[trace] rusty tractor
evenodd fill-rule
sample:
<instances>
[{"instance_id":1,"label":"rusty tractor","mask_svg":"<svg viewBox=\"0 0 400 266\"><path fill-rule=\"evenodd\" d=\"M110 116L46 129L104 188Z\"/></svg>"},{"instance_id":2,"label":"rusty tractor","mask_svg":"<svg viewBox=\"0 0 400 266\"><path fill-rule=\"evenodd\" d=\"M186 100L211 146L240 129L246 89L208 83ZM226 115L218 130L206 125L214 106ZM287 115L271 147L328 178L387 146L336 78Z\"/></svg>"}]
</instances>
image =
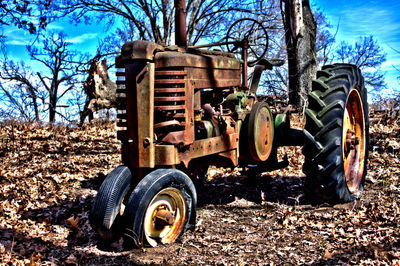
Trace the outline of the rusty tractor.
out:
<instances>
[{"instance_id":1,"label":"rusty tractor","mask_svg":"<svg viewBox=\"0 0 400 266\"><path fill-rule=\"evenodd\" d=\"M369 128L367 95L360 70L353 65L339 64L325 66L317 74L308 97L309 104L306 110L306 124L303 131L290 128L289 112L272 110L267 102L259 100L256 93L262 72L284 64L282 60L269 60L264 58L268 44L268 36L264 27L253 19L240 19L229 28L226 38L215 44L188 47L186 43L186 19L184 11L185 1L177 0L181 8L176 9L176 45L168 46L146 41L127 42L122 48L121 53L116 59L118 108L117 113L118 138L121 142L122 165L114 169L103 182L94 201L89 217L92 228L106 241L112 241L124 236L124 243L139 247L170 243L176 241L187 229L195 226L197 194L194 184L203 178L209 164L234 167L238 166L247 167L260 171L285 167L288 161L277 161L277 147L301 145L305 156L303 169L306 176L305 190L313 199L330 203L353 201L363 189L367 164ZM221 44L226 46L226 52L206 49ZM249 85L247 69L254 66L252 78Z\"/></svg>"}]
</instances>

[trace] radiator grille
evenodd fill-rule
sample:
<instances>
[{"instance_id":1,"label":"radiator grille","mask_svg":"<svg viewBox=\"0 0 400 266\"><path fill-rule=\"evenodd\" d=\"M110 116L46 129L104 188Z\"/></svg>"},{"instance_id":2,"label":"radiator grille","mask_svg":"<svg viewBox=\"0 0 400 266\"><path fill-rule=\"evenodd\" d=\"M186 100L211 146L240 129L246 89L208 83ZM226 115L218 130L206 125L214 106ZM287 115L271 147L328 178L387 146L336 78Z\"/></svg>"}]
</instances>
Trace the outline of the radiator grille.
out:
<instances>
[{"instance_id":1,"label":"radiator grille","mask_svg":"<svg viewBox=\"0 0 400 266\"><path fill-rule=\"evenodd\" d=\"M183 69L156 69L155 74L154 103L154 130L159 140L161 139L170 132L185 130L186 105L185 84L185 73Z\"/></svg>"}]
</instances>

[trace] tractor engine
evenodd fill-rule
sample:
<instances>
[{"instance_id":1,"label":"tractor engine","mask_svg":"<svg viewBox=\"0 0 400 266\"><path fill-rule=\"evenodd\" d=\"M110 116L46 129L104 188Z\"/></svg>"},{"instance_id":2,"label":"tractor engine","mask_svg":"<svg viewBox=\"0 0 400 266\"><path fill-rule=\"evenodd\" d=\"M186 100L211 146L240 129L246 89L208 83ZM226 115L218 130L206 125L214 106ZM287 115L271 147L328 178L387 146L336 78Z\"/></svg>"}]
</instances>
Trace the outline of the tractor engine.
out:
<instances>
[{"instance_id":1,"label":"tractor engine","mask_svg":"<svg viewBox=\"0 0 400 266\"><path fill-rule=\"evenodd\" d=\"M118 87L117 91L120 104L118 108L118 125L120 129L117 136L122 142L122 155L124 162L134 168L143 167L153 167L157 165L176 165L182 162L186 165L193 158L228 150L232 153L227 156L232 159L233 164L237 165L239 121L246 116L247 94L241 91L242 86L241 73L242 68L240 60L230 53L172 46L162 46L151 42L141 41L135 41L124 45L121 54L116 61L117 67ZM131 150L136 150L139 156L132 156ZM204 151L205 146L210 148ZM225 145L220 145L221 140ZM195 143L200 140L205 141Z\"/></svg>"}]
</instances>

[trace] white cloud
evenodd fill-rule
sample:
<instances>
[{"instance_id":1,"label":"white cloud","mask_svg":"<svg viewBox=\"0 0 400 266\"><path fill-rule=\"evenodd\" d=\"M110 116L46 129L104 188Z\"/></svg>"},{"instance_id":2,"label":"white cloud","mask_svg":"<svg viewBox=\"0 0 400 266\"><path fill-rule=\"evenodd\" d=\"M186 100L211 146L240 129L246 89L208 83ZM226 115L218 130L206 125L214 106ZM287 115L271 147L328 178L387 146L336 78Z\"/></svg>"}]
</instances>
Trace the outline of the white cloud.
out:
<instances>
[{"instance_id":1,"label":"white cloud","mask_svg":"<svg viewBox=\"0 0 400 266\"><path fill-rule=\"evenodd\" d=\"M68 39L67 42L73 43L76 44L84 43L85 41L97 38L98 34L96 33L87 33L80 35L73 38Z\"/></svg>"},{"instance_id":2,"label":"white cloud","mask_svg":"<svg viewBox=\"0 0 400 266\"><path fill-rule=\"evenodd\" d=\"M13 40L7 40L6 43L8 45L25 46L29 43L26 41L24 41L15 39Z\"/></svg>"},{"instance_id":3,"label":"white cloud","mask_svg":"<svg viewBox=\"0 0 400 266\"><path fill-rule=\"evenodd\" d=\"M63 26L55 24L50 24L46 26L46 30L63 30L64 28Z\"/></svg>"},{"instance_id":4,"label":"white cloud","mask_svg":"<svg viewBox=\"0 0 400 266\"><path fill-rule=\"evenodd\" d=\"M384 68L395 66L400 68L400 57L398 58L396 58L388 60L382 63L382 67Z\"/></svg>"}]
</instances>

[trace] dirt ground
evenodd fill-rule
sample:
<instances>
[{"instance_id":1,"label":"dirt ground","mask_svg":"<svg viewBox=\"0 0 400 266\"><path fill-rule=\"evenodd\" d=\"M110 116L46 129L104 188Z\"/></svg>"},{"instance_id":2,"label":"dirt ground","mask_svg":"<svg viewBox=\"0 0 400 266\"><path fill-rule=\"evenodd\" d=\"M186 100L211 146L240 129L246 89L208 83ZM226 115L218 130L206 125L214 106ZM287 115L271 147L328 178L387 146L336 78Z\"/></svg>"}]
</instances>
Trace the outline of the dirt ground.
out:
<instances>
[{"instance_id":1,"label":"dirt ground","mask_svg":"<svg viewBox=\"0 0 400 266\"><path fill-rule=\"evenodd\" d=\"M371 126L371 138L369 168L364 191L359 199L352 203L333 206L312 206L305 200L303 190L304 176L301 170L303 159L300 148L281 149L280 154L288 153L290 165L286 169L254 175L235 169L209 168L209 178L198 192L198 206L197 225L194 231L186 232L180 241L171 245L124 251L122 241L106 244L100 241L89 225L88 213L96 192L107 173L120 164L119 147L113 123L89 125L83 128L51 127L13 123L3 123L0 128L0 224L0 264L69 264L89 265L164 264L169 265L192 264L220 265L305 264L377 264L386 265L400 264L400 206L400 162L399 155L400 127L397 120L390 121L382 117L374 117Z\"/></svg>"}]
</instances>

